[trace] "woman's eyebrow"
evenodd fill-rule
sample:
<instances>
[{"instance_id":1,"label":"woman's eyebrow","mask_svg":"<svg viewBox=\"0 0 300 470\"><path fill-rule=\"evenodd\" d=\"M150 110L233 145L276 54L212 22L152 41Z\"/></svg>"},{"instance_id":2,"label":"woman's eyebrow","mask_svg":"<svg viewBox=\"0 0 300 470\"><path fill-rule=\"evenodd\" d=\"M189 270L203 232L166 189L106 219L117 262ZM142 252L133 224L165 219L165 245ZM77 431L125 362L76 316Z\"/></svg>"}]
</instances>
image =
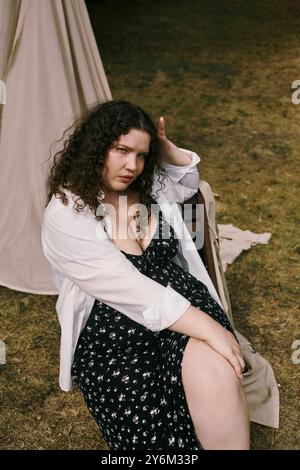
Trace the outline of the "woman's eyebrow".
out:
<instances>
[{"instance_id":1,"label":"woman's eyebrow","mask_svg":"<svg viewBox=\"0 0 300 470\"><path fill-rule=\"evenodd\" d=\"M124 144L119 143L118 145L122 146L130 150L134 150L134 149ZM149 149L146 150L141 152L145 153L148 153L149 151Z\"/></svg>"}]
</instances>

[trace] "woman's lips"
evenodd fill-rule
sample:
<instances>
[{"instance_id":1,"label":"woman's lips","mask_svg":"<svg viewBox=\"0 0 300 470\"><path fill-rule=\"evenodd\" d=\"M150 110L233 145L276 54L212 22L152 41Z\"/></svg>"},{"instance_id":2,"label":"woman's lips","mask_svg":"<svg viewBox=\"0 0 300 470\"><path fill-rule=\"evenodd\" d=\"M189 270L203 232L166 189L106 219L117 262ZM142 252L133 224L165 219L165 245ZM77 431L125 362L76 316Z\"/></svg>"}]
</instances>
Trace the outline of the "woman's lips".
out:
<instances>
[{"instance_id":1,"label":"woman's lips","mask_svg":"<svg viewBox=\"0 0 300 470\"><path fill-rule=\"evenodd\" d=\"M120 176L118 177L127 181L130 181L134 178L131 176Z\"/></svg>"}]
</instances>

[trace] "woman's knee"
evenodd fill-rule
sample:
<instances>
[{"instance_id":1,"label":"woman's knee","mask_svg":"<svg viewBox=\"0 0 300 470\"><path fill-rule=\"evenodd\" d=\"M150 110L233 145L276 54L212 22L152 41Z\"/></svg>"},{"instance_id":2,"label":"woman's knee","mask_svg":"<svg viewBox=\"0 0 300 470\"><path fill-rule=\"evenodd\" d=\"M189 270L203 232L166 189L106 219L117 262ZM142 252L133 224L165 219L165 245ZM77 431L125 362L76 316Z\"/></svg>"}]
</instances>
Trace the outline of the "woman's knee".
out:
<instances>
[{"instance_id":1,"label":"woman's knee","mask_svg":"<svg viewBox=\"0 0 300 470\"><path fill-rule=\"evenodd\" d=\"M194 387L197 381L199 385L203 384L208 387L212 387L216 390L221 389L225 391L224 387L230 389L240 387L240 380L237 376L233 368L225 358L210 347L208 344L201 340L194 338L190 338L185 350L182 363L182 377L183 381L187 387L190 385Z\"/></svg>"}]
</instances>

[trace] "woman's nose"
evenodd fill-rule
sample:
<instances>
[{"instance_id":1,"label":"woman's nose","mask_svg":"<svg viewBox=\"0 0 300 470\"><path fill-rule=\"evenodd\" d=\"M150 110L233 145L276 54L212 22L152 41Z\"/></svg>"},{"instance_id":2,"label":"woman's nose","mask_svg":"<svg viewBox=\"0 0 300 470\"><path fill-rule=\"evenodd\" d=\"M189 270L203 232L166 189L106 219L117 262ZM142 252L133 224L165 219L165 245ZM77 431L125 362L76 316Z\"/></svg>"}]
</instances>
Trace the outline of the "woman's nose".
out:
<instances>
[{"instance_id":1,"label":"woman's nose","mask_svg":"<svg viewBox=\"0 0 300 470\"><path fill-rule=\"evenodd\" d=\"M137 167L137 157L133 154L129 155L126 161L126 168L132 170L130 171L135 171Z\"/></svg>"}]
</instances>

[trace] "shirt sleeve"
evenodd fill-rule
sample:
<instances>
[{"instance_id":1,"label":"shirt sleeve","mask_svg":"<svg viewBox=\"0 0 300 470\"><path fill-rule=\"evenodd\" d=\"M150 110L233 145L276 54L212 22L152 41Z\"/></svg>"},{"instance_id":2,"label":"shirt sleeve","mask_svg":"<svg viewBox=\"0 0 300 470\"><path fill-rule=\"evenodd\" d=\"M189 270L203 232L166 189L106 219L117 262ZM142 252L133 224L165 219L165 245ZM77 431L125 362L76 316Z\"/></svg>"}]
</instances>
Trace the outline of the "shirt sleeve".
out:
<instances>
[{"instance_id":1,"label":"shirt sleeve","mask_svg":"<svg viewBox=\"0 0 300 470\"><path fill-rule=\"evenodd\" d=\"M133 320L143 325L153 331L158 331L169 327L182 315L191 304L187 299L173 289L170 285L166 287L142 274L108 238L102 227L98 231L100 222L86 222L83 214L75 214L69 206L60 205L48 213L46 207L42 232L42 244L44 254L54 269L61 273L88 294L126 315Z\"/></svg>"},{"instance_id":2,"label":"shirt sleeve","mask_svg":"<svg viewBox=\"0 0 300 470\"><path fill-rule=\"evenodd\" d=\"M196 153L186 149L181 149L190 157L191 161L188 165L182 166L175 165L162 161L160 165L166 172L166 175L161 186L160 182L163 179L155 172L152 191L153 196L158 190L157 195L161 190L169 202L177 202L182 203L194 195L198 190L200 179L199 171L197 166L201 159Z\"/></svg>"}]
</instances>

